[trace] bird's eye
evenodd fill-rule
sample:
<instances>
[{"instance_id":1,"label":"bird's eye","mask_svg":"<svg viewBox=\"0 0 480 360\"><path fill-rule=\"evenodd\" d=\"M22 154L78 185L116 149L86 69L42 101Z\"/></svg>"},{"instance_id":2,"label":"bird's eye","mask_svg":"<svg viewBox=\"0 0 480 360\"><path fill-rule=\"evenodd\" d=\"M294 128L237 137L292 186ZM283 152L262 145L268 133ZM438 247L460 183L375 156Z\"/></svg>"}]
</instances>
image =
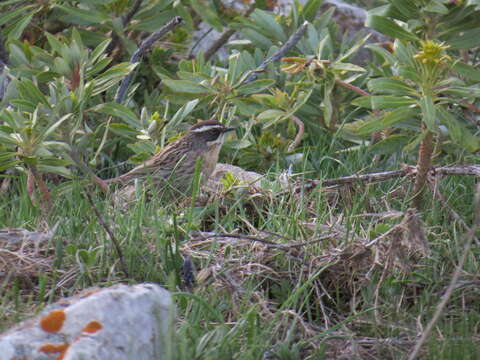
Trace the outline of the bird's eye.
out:
<instances>
[{"instance_id":1,"label":"bird's eye","mask_svg":"<svg viewBox=\"0 0 480 360\"><path fill-rule=\"evenodd\" d=\"M218 138L220 134L220 130L216 129L213 129L208 132L209 134L209 138L212 140L214 140Z\"/></svg>"}]
</instances>

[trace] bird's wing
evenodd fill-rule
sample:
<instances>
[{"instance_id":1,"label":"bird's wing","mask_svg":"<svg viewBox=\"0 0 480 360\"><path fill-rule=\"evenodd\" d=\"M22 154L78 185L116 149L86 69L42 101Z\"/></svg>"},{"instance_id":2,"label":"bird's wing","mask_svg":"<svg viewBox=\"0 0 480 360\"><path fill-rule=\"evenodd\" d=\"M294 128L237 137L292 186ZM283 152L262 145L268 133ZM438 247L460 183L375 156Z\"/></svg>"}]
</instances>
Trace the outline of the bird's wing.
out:
<instances>
[{"instance_id":1,"label":"bird's wing","mask_svg":"<svg viewBox=\"0 0 480 360\"><path fill-rule=\"evenodd\" d=\"M120 176L119 181L124 182L136 178L154 174L156 173L163 177L169 176L182 160L181 154L183 149L178 149L178 140L168 145L161 151L153 156L144 163L134 168L128 172Z\"/></svg>"}]
</instances>

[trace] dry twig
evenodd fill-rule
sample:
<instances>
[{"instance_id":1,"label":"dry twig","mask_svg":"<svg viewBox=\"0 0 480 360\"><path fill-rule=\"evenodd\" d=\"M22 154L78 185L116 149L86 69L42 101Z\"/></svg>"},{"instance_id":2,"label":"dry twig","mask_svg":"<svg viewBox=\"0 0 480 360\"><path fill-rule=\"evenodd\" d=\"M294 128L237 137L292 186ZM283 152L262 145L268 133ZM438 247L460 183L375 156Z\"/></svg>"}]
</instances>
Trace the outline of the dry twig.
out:
<instances>
[{"instance_id":1,"label":"dry twig","mask_svg":"<svg viewBox=\"0 0 480 360\"><path fill-rule=\"evenodd\" d=\"M122 18L122 23L124 27L128 25L128 24L136 13L137 13L140 8L141 4L143 0L136 0L136 1L133 6L127 14L123 17ZM119 41L120 41L120 37L114 32L112 32L112 40L105 51L106 51L107 54L111 54L113 51L117 46Z\"/></svg>"},{"instance_id":2,"label":"dry twig","mask_svg":"<svg viewBox=\"0 0 480 360\"><path fill-rule=\"evenodd\" d=\"M216 40L205 52L204 56L206 61L208 61L221 47L225 45L229 39L236 31L235 29L229 29L222 34L219 39ZM246 11L244 15L242 16L247 17L255 10L256 6L256 2L254 1Z\"/></svg>"},{"instance_id":3,"label":"dry twig","mask_svg":"<svg viewBox=\"0 0 480 360\"><path fill-rule=\"evenodd\" d=\"M167 33L171 31L176 27L184 21L180 16L175 17L165 25L161 28L153 33L144 40L142 42L137 50L136 50L129 61L133 64L138 63L140 59L148 50L153 44ZM115 99L116 103L123 103L128 87L132 77L132 72L123 79L121 83L117 94Z\"/></svg>"},{"instance_id":4,"label":"dry twig","mask_svg":"<svg viewBox=\"0 0 480 360\"><path fill-rule=\"evenodd\" d=\"M286 53L296 45L301 39L306 30L309 23L308 21L305 21L292 35L278 51L270 57L264 60L257 69L254 70L251 75L247 77L244 83L248 83L256 80L257 78L256 73L264 71L271 62L277 61L284 57Z\"/></svg>"},{"instance_id":5,"label":"dry twig","mask_svg":"<svg viewBox=\"0 0 480 360\"><path fill-rule=\"evenodd\" d=\"M308 182L314 186L320 185L327 186L337 186L358 183L360 182L367 183L379 182L407 176L416 176L417 170L415 166L405 166L403 169L399 170L379 172L360 175L358 174L337 178L321 180L311 180ZM443 176L450 175L456 175L480 177L480 165L476 164L472 165L450 166L436 167L430 169L430 174Z\"/></svg>"},{"instance_id":6,"label":"dry twig","mask_svg":"<svg viewBox=\"0 0 480 360\"><path fill-rule=\"evenodd\" d=\"M201 233L200 236L194 237L193 236L192 240L200 239L219 238L231 238L241 240L245 240L257 242L261 243L269 247L282 249L287 251L294 248L297 248L306 246L321 242L322 242L333 237L337 237L339 235L337 233L327 234L313 240L302 242L298 242L281 244L261 238L252 236L237 234L217 234Z\"/></svg>"}]
</instances>

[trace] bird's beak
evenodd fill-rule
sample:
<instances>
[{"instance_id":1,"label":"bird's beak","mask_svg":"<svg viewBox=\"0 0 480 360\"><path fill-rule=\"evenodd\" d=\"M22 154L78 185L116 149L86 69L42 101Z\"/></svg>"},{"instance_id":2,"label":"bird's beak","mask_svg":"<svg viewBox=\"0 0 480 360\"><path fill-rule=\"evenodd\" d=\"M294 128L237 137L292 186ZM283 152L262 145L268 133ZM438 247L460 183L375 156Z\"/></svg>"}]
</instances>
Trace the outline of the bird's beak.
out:
<instances>
[{"instance_id":1,"label":"bird's beak","mask_svg":"<svg viewBox=\"0 0 480 360\"><path fill-rule=\"evenodd\" d=\"M237 128L231 127L226 127L223 131L224 133L232 131L233 131Z\"/></svg>"}]
</instances>

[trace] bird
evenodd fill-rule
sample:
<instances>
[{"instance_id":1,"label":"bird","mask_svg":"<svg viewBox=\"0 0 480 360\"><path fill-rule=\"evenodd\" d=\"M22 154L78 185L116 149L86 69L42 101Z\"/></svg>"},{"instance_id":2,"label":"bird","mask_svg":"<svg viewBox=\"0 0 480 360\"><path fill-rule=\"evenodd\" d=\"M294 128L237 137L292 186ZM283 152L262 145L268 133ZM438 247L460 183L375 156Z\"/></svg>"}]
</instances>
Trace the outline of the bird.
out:
<instances>
[{"instance_id":1,"label":"bird","mask_svg":"<svg viewBox=\"0 0 480 360\"><path fill-rule=\"evenodd\" d=\"M215 120L199 121L189 129L186 134L168 145L145 162L126 173L115 178L103 181L108 184L120 184L120 188L115 192L115 198L123 203L133 201L136 192L134 181L138 179L151 186L157 191L161 191L163 195L169 194L174 197L187 193L194 177L197 161L201 161L201 181L205 182L213 172L218 161L219 153L228 132L235 130L235 128L226 126Z\"/></svg>"}]
</instances>

